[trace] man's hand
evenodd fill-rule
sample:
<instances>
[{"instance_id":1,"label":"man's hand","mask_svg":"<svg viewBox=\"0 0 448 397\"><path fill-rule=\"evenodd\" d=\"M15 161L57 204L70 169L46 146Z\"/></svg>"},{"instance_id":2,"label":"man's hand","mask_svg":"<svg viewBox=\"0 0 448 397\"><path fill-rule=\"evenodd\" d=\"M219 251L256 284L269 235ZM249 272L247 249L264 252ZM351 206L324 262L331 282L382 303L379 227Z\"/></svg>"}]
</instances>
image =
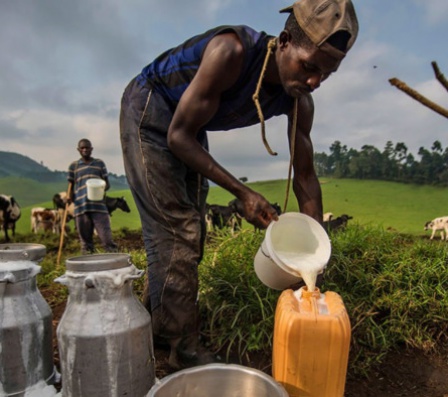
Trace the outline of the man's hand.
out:
<instances>
[{"instance_id":1,"label":"man's hand","mask_svg":"<svg viewBox=\"0 0 448 397\"><path fill-rule=\"evenodd\" d=\"M278 220L278 215L276 211L265 198L261 195L252 191L241 199L243 203L244 208L244 212L245 218L248 222L261 229L266 229L272 221Z\"/></svg>"}]
</instances>

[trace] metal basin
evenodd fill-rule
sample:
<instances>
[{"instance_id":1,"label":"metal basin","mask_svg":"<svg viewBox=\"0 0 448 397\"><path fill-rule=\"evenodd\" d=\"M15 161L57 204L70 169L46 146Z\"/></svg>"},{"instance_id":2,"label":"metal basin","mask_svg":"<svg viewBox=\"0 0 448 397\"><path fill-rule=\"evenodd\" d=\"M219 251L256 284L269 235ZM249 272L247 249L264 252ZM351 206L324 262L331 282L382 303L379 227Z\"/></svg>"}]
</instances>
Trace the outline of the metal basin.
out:
<instances>
[{"instance_id":1,"label":"metal basin","mask_svg":"<svg viewBox=\"0 0 448 397\"><path fill-rule=\"evenodd\" d=\"M157 382L151 389L147 397L172 397L176 396L191 397L289 397L285 389L270 376L258 370L234 364L209 364L207 365L194 367L179 371L168 376Z\"/></svg>"}]
</instances>

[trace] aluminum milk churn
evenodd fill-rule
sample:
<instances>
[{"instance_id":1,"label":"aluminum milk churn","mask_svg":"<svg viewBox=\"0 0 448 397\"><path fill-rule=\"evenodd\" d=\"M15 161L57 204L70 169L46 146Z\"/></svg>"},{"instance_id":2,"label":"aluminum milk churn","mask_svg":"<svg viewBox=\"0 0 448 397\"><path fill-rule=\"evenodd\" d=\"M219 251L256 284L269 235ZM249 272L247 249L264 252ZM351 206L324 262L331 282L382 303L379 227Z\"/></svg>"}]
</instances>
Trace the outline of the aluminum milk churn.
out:
<instances>
[{"instance_id":1,"label":"aluminum milk churn","mask_svg":"<svg viewBox=\"0 0 448 397\"><path fill-rule=\"evenodd\" d=\"M36 276L42 268L36 264L42 260L46 253L45 245L35 244L0 244L0 396L13 396L17 397L32 396L46 397L55 395L56 391L52 385L57 374L53 364L52 329L52 313L49 306L37 288Z\"/></svg>"},{"instance_id":2,"label":"aluminum milk churn","mask_svg":"<svg viewBox=\"0 0 448 397\"><path fill-rule=\"evenodd\" d=\"M144 271L138 270L132 263L128 254L111 253L88 255L66 259L66 273L54 281L67 285L69 292L67 304L57 329L57 335L61 367L63 397L144 397L155 382L155 372L151 317L143 305L132 292L132 281L142 276Z\"/></svg>"},{"instance_id":3,"label":"aluminum milk churn","mask_svg":"<svg viewBox=\"0 0 448 397\"><path fill-rule=\"evenodd\" d=\"M290 289L283 291L279 298L276 309L275 316L273 352L273 378L284 386L290 397L343 397L344 393L349 353L351 330L349 317L341 297L337 293L329 291L322 294L317 288L312 292L307 290L307 286L295 291Z\"/></svg>"}]
</instances>

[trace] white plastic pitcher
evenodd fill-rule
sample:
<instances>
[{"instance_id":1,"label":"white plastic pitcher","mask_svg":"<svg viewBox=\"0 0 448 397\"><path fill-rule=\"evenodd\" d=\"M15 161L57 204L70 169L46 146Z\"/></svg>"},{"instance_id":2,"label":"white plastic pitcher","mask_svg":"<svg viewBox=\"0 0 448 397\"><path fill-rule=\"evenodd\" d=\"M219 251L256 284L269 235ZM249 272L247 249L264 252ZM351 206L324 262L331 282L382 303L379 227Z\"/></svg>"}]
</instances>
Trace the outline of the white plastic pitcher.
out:
<instances>
[{"instance_id":1,"label":"white plastic pitcher","mask_svg":"<svg viewBox=\"0 0 448 397\"><path fill-rule=\"evenodd\" d=\"M283 290L300 281L302 277L302 272L321 274L329 260L331 253L331 244L325 229L315 220L306 214L290 212L280 215L278 220L271 223L268 227L263 241L254 259L254 268L258 278L268 287L279 290Z\"/></svg>"},{"instance_id":2,"label":"white plastic pitcher","mask_svg":"<svg viewBox=\"0 0 448 397\"><path fill-rule=\"evenodd\" d=\"M100 201L104 199L104 195L106 184L105 180L99 179L89 179L86 181L87 191L87 196L88 200L95 201Z\"/></svg>"}]
</instances>

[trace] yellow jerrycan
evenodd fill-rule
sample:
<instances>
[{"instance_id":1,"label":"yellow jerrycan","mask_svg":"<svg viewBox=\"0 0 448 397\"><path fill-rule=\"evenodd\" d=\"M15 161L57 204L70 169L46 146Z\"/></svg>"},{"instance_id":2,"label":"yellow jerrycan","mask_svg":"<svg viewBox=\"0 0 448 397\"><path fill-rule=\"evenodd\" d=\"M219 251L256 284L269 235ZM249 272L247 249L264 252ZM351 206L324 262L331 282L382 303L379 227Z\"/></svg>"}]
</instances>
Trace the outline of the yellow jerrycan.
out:
<instances>
[{"instance_id":1,"label":"yellow jerrycan","mask_svg":"<svg viewBox=\"0 0 448 397\"><path fill-rule=\"evenodd\" d=\"M341 296L334 292L321 293L317 288L312 293L304 287L296 291L290 289L283 291L278 300L275 315L273 350L273 378L284 386L290 397L343 397L344 393L348 362L351 332L350 321Z\"/></svg>"}]
</instances>

